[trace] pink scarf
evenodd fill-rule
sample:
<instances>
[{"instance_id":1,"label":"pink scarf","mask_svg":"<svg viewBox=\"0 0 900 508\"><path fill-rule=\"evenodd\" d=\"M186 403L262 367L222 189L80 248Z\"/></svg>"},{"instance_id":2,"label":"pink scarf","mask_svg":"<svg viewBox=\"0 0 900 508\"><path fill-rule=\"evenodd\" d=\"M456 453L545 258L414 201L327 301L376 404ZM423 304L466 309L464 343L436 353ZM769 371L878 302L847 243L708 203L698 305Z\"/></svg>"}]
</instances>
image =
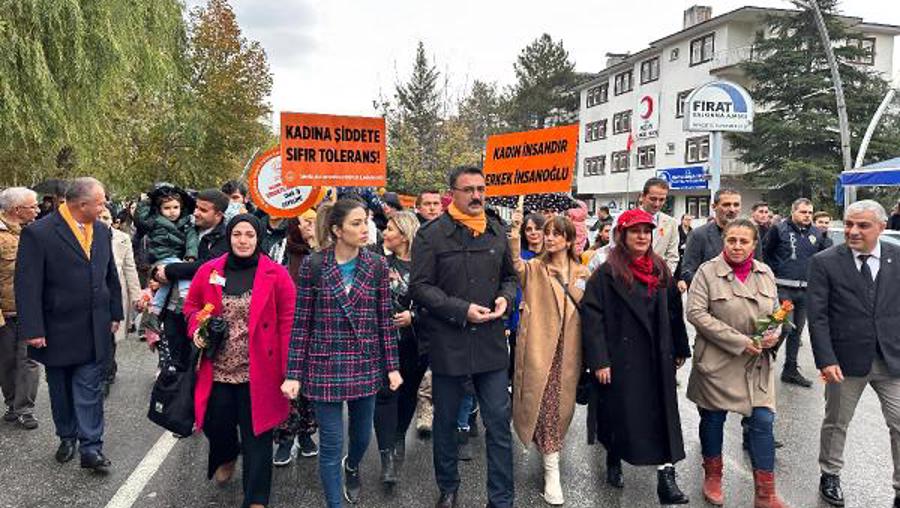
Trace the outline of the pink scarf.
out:
<instances>
[{"instance_id":1,"label":"pink scarf","mask_svg":"<svg viewBox=\"0 0 900 508\"><path fill-rule=\"evenodd\" d=\"M752 270L754 256L754 252L751 252L747 259L740 263L735 263L730 260L724 250L722 255L726 262L732 269L736 277L743 283L745 282Z\"/></svg>"}]
</instances>

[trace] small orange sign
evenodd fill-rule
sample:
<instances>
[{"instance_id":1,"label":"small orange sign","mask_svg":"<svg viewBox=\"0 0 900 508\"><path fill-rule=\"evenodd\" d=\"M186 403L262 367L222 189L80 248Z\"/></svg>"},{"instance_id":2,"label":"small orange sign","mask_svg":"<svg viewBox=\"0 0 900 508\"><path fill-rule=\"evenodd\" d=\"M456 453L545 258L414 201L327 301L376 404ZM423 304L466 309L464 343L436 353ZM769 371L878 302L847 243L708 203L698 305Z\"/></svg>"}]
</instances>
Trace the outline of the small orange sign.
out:
<instances>
[{"instance_id":1,"label":"small orange sign","mask_svg":"<svg viewBox=\"0 0 900 508\"><path fill-rule=\"evenodd\" d=\"M404 208L411 209L415 207L417 199L417 197L409 195L399 194L398 196L400 203Z\"/></svg>"},{"instance_id":2,"label":"small orange sign","mask_svg":"<svg viewBox=\"0 0 900 508\"><path fill-rule=\"evenodd\" d=\"M579 135L579 125L572 125L490 136L487 141L486 156L484 168L488 196L504 196L564 192L570 192L575 169L576 154Z\"/></svg>"},{"instance_id":3,"label":"small orange sign","mask_svg":"<svg viewBox=\"0 0 900 508\"><path fill-rule=\"evenodd\" d=\"M282 180L281 151L279 147L275 147L262 154L254 161L249 174L249 187L251 198L256 205L272 217L296 217L317 204L323 196L323 188L307 186L286 186Z\"/></svg>"},{"instance_id":4,"label":"small orange sign","mask_svg":"<svg viewBox=\"0 0 900 508\"><path fill-rule=\"evenodd\" d=\"M385 118L355 117L302 113L281 112L281 155L284 184L288 186L382 186L386 184L386 159Z\"/></svg>"}]
</instances>

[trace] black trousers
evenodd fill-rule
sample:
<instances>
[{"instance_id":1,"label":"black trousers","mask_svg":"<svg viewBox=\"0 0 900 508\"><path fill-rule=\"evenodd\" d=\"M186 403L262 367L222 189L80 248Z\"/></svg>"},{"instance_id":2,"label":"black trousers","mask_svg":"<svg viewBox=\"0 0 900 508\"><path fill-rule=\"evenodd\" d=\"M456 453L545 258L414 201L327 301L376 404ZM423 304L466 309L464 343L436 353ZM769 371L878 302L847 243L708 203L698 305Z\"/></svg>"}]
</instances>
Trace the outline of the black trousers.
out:
<instances>
[{"instance_id":1,"label":"black trousers","mask_svg":"<svg viewBox=\"0 0 900 508\"><path fill-rule=\"evenodd\" d=\"M164 310L163 319L163 339L166 343L169 358L167 360L179 372L187 370L189 361L192 341L187 335L187 326L186 319L183 313Z\"/></svg>"},{"instance_id":2,"label":"black trousers","mask_svg":"<svg viewBox=\"0 0 900 508\"><path fill-rule=\"evenodd\" d=\"M252 504L262 504L268 506L271 487L273 451L272 446L273 434L271 430L257 436L253 434L251 411L249 383L237 384L220 383L215 382L207 406L203 430L209 442L208 471L208 478L212 478L216 470L222 465L236 460L239 454L243 456L242 475L244 496L243 507L245 508Z\"/></svg>"},{"instance_id":3,"label":"black trousers","mask_svg":"<svg viewBox=\"0 0 900 508\"><path fill-rule=\"evenodd\" d=\"M419 355L417 341L408 339L399 341L398 347L400 372L403 382L398 391L391 391L386 383L377 394L374 418L375 432L379 450L387 450L392 449L397 441L404 439L415 413L417 402L417 395L419 386L428 368L427 358Z\"/></svg>"}]
</instances>

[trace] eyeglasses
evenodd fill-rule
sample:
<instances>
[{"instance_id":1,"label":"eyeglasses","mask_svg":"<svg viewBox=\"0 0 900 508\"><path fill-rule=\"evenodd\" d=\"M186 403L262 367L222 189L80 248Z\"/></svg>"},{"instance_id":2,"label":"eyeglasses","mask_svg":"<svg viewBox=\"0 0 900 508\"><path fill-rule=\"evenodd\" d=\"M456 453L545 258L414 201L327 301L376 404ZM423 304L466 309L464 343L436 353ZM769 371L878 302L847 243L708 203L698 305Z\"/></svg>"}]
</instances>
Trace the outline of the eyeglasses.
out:
<instances>
[{"instance_id":1,"label":"eyeglasses","mask_svg":"<svg viewBox=\"0 0 900 508\"><path fill-rule=\"evenodd\" d=\"M486 190L486 186L470 186L462 188L454 187L453 186L453 190L465 193L466 194L473 195L477 192L479 194L484 194Z\"/></svg>"}]
</instances>

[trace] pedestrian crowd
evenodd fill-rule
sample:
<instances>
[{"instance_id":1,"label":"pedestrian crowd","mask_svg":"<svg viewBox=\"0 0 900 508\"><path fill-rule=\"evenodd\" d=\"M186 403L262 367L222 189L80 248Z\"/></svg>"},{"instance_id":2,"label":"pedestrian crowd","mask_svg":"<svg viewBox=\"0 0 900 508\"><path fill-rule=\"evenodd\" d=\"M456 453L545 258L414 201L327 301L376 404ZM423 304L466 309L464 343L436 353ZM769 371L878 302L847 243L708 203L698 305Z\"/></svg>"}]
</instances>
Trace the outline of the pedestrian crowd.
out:
<instances>
[{"instance_id":1,"label":"pedestrian crowd","mask_svg":"<svg viewBox=\"0 0 900 508\"><path fill-rule=\"evenodd\" d=\"M273 217L255 209L241 181L194 193L162 182L140 200L113 207L101 182L88 177L71 180L64 192L44 200L26 187L0 190L0 372L7 422L32 431L40 425L34 414L42 364L59 445L54 458L62 464L80 456L80 467L106 473L112 464L103 452L104 400L116 378L116 343L135 333L159 359L150 412L172 415L177 401L157 399L169 382L189 388L178 394L190 417L179 438L201 431L208 441L208 480L230 482L242 460L243 507L269 506L273 467L286 467L298 456L317 457L326 506L339 507L363 500L361 463L374 434L381 465L379 480L387 489L403 480L409 427L432 439L437 508L456 507L460 485L459 462L473 459L471 440L485 433L487 507L514 506L513 437L540 453L543 470L542 498L551 506L566 502L560 465L577 404L586 405L588 442L605 448L605 481L612 489L623 489L623 464L654 467L660 504L688 504L675 467L685 458L685 435L696 435L702 448L703 498L712 505L724 505L723 433L728 413L740 414L744 446L753 467L755 508L785 507L776 490L776 372L782 355L780 381L809 389L816 377L826 382L819 455L821 497L834 506L845 505L840 479L846 434L862 392L870 384L879 397L890 434L896 507L900 507L900 318L892 304L900 298L900 247L880 239L890 219L881 205L869 200L854 202L843 213L843 242L835 246L828 212L815 213L810 199L797 198L784 220L774 220L768 203L754 203L746 218L740 193L730 188L715 192L710 220L694 229L697 218L665 214L670 185L657 177L645 181L637 207L613 217L604 206L592 218L583 203L569 210L514 209L503 218L487 204L482 169L462 166L448 172L448 192L421 192L412 211L405 210L396 194L347 189L294 218ZM686 393L700 415L698 429L685 429L680 418L676 374L691 358ZM802 368L797 357L807 323L817 377Z\"/></svg>"}]
</instances>

